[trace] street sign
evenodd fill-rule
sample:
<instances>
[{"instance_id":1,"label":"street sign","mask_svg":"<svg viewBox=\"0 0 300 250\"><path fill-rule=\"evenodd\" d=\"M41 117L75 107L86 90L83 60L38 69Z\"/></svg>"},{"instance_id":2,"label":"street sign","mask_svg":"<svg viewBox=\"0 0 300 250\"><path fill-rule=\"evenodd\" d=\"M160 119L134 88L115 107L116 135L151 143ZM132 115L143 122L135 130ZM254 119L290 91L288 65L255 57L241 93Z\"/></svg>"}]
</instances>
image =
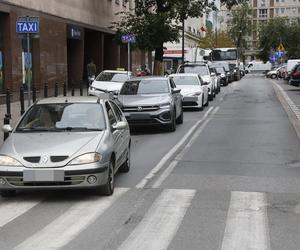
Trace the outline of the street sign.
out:
<instances>
[{"instance_id":1,"label":"street sign","mask_svg":"<svg viewBox=\"0 0 300 250\"><path fill-rule=\"evenodd\" d=\"M282 43L280 43L280 44L277 49L277 50L282 51L286 50L285 49Z\"/></svg>"},{"instance_id":2,"label":"street sign","mask_svg":"<svg viewBox=\"0 0 300 250\"><path fill-rule=\"evenodd\" d=\"M37 17L20 17L16 23L16 32L22 34L34 34L39 33L39 18Z\"/></svg>"},{"instance_id":3,"label":"street sign","mask_svg":"<svg viewBox=\"0 0 300 250\"><path fill-rule=\"evenodd\" d=\"M121 39L123 43L135 43L136 41L136 36L134 35L122 35Z\"/></svg>"}]
</instances>

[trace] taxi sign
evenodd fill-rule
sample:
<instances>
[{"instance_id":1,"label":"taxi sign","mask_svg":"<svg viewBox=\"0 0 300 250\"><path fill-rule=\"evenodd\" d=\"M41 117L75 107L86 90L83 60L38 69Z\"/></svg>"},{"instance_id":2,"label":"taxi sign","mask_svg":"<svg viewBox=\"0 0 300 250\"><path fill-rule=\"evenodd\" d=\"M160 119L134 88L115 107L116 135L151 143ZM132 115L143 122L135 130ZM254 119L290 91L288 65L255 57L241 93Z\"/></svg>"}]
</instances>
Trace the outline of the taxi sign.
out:
<instances>
[{"instance_id":1,"label":"taxi sign","mask_svg":"<svg viewBox=\"0 0 300 250\"><path fill-rule=\"evenodd\" d=\"M34 34L39 33L39 18L37 17L20 17L16 23L16 32L22 34Z\"/></svg>"}]
</instances>

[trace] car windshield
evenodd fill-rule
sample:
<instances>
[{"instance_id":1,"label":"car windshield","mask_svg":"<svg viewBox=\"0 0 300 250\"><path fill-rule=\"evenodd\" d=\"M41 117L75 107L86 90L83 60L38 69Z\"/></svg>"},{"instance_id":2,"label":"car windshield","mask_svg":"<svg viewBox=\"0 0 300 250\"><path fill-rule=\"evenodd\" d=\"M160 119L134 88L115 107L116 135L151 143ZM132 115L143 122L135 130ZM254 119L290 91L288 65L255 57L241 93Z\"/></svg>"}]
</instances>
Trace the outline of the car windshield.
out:
<instances>
[{"instance_id":1,"label":"car windshield","mask_svg":"<svg viewBox=\"0 0 300 250\"><path fill-rule=\"evenodd\" d=\"M224 69L225 68L220 67L216 67L216 69L217 73L221 74L225 72Z\"/></svg>"},{"instance_id":2,"label":"car windshield","mask_svg":"<svg viewBox=\"0 0 300 250\"><path fill-rule=\"evenodd\" d=\"M180 68L179 73L195 73L200 75L201 76L208 75L210 74L208 70L206 65L182 65Z\"/></svg>"},{"instance_id":3,"label":"car windshield","mask_svg":"<svg viewBox=\"0 0 300 250\"><path fill-rule=\"evenodd\" d=\"M214 66L219 67L224 67L225 71L230 71L229 64L227 63L223 63L225 64L214 64Z\"/></svg>"},{"instance_id":4,"label":"car windshield","mask_svg":"<svg viewBox=\"0 0 300 250\"><path fill-rule=\"evenodd\" d=\"M198 81L197 76L172 76L171 78L175 83L177 85L200 85L199 80Z\"/></svg>"},{"instance_id":5,"label":"car windshield","mask_svg":"<svg viewBox=\"0 0 300 250\"><path fill-rule=\"evenodd\" d=\"M105 119L103 113L102 107L98 104L88 103L59 103L55 104L42 104L34 105L24 116L15 131L21 132L32 131L58 131L69 130L76 131L80 130L87 131L96 131L105 129Z\"/></svg>"},{"instance_id":6,"label":"car windshield","mask_svg":"<svg viewBox=\"0 0 300 250\"><path fill-rule=\"evenodd\" d=\"M122 73L105 72L102 72L101 74L97 76L96 81L107 81L120 82L124 82L129 79L128 74Z\"/></svg>"},{"instance_id":7,"label":"car windshield","mask_svg":"<svg viewBox=\"0 0 300 250\"><path fill-rule=\"evenodd\" d=\"M169 89L168 80L166 79L146 79L148 80L133 81L129 81L124 84L120 92L121 95L129 95L148 94L152 94L169 93Z\"/></svg>"}]
</instances>

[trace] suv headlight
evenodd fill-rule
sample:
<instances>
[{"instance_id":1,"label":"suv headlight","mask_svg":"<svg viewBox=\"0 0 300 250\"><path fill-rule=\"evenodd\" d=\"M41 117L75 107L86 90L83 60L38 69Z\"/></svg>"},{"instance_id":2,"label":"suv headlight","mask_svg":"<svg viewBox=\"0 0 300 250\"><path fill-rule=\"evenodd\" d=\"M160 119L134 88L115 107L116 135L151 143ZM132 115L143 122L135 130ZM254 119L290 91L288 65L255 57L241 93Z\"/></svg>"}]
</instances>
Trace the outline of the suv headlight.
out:
<instances>
[{"instance_id":1,"label":"suv headlight","mask_svg":"<svg viewBox=\"0 0 300 250\"><path fill-rule=\"evenodd\" d=\"M0 155L0 165L9 166L22 166L22 164L18 161L12 157L4 155Z\"/></svg>"},{"instance_id":2,"label":"suv headlight","mask_svg":"<svg viewBox=\"0 0 300 250\"><path fill-rule=\"evenodd\" d=\"M92 91L93 91L97 90L93 87L90 87L91 92Z\"/></svg>"},{"instance_id":3,"label":"suv headlight","mask_svg":"<svg viewBox=\"0 0 300 250\"><path fill-rule=\"evenodd\" d=\"M98 153L88 153L81 155L75 158L68 163L68 165L74 165L87 164L97 162L101 160L102 158L102 156Z\"/></svg>"},{"instance_id":4,"label":"suv headlight","mask_svg":"<svg viewBox=\"0 0 300 250\"><path fill-rule=\"evenodd\" d=\"M158 106L161 108L169 108L170 107L170 103L169 102L167 103L163 103Z\"/></svg>"}]
</instances>

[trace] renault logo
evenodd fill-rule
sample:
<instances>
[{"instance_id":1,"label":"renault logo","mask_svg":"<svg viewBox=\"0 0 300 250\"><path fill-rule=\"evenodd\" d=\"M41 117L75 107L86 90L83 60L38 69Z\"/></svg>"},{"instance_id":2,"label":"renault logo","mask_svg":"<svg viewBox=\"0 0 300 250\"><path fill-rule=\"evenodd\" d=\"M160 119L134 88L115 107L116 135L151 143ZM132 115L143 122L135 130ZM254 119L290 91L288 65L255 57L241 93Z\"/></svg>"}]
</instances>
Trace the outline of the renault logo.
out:
<instances>
[{"instance_id":1,"label":"renault logo","mask_svg":"<svg viewBox=\"0 0 300 250\"><path fill-rule=\"evenodd\" d=\"M48 157L46 156L42 156L41 160L42 162L42 163L46 164L48 161Z\"/></svg>"},{"instance_id":2,"label":"renault logo","mask_svg":"<svg viewBox=\"0 0 300 250\"><path fill-rule=\"evenodd\" d=\"M142 107L138 107L137 109L140 113L143 109Z\"/></svg>"}]
</instances>

